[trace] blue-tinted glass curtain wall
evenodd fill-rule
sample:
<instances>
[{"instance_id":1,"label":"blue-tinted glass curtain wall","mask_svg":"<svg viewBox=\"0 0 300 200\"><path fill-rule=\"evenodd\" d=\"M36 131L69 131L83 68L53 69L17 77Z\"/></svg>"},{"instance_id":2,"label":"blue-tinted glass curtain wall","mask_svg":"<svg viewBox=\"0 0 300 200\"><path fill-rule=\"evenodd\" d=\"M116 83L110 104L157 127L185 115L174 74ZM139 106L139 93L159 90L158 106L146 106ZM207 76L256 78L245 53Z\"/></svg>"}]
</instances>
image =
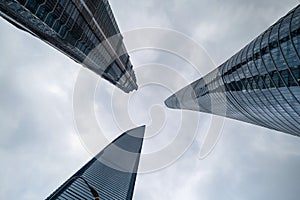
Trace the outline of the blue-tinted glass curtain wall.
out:
<instances>
[{"instance_id":1,"label":"blue-tinted glass curtain wall","mask_svg":"<svg viewBox=\"0 0 300 200\"><path fill-rule=\"evenodd\" d=\"M300 136L300 29L300 7L299 5L256 38L237 53L216 69L177 92L166 100L165 103L170 108L195 110L197 111L211 113L235 119L298 136Z\"/></svg>"},{"instance_id":2,"label":"blue-tinted glass curtain wall","mask_svg":"<svg viewBox=\"0 0 300 200\"><path fill-rule=\"evenodd\" d=\"M145 126L142 126L126 132L116 139L77 172L60 187L47 198L47 200L62 200L66 199L70 200L85 199L94 199L90 190L87 185L88 184L96 190L101 200L128 200L132 199L139 162L143 141ZM86 180L86 184L84 180Z\"/></svg>"},{"instance_id":3,"label":"blue-tinted glass curtain wall","mask_svg":"<svg viewBox=\"0 0 300 200\"><path fill-rule=\"evenodd\" d=\"M0 15L20 29L24 30L41 39L59 50L77 62L88 68L124 91L127 92L137 89L136 80L128 54L124 45L122 36L116 22L109 4L107 0L0 0Z\"/></svg>"}]
</instances>

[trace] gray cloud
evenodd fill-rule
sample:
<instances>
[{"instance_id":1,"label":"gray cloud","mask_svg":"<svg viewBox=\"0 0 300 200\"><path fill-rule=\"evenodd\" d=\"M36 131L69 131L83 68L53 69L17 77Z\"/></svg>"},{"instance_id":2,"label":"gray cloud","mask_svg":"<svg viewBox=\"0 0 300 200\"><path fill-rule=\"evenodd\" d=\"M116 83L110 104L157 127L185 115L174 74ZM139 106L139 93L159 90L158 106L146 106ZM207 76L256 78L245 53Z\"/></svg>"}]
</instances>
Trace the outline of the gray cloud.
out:
<instances>
[{"instance_id":1,"label":"gray cloud","mask_svg":"<svg viewBox=\"0 0 300 200\"><path fill-rule=\"evenodd\" d=\"M20 31L0 18L0 41L2 45L0 52L1 57L0 72L0 156L1 160L0 175L0 199L9 199L12 195L27 199L43 199L91 158L76 133L73 122L72 105L72 93L79 66L59 52L26 33ZM300 194L298 189L300 177L298 170L300 166L300 139L288 135L232 120L227 120L220 141L210 156L204 160L198 160L200 144L203 140L202 131L206 131L210 116L206 114L198 113L203 123L200 128L199 136L185 154L174 164L160 171L139 175L137 180L134 199L202 199L206 200L233 199L286 199L297 200ZM225 1L194 1L190 0L174 1L134 1L110 0L112 7L122 31L143 27L159 27L177 30L191 37L204 47L216 63L220 64L245 45L300 2L295 0L277 1L266 0L262 1L239 1L235 0ZM109 99L113 86L105 82L101 82L101 87L97 93L96 100L98 120L102 123L108 137L112 139L120 133L110 118ZM190 82L196 78L192 73L187 73L184 68L187 64L160 52L132 53L132 59L135 66L151 61L166 64L181 72ZM144 150L152 150L154 146L150 140ZM172 134L162 136L166 142L172 138ZM180 114L176 111L170 111L175 118ZM148 110L141 110L139 114L143 117Z\"/></svg>"},{"instance_id":2,"label":"gray cloud","mask_svg":"<svg viewBox=\"0 0 300 200\"><path fill-rule=\"evenodd\" d=\"M73 126L73 121L71 101L73 85L78 67L74 62L52 48L26 33L20 31L1 19L1 33L0 39L2 44L6 44L1 49L1 58L0 89L1 93L0 102L0 146L1 164L0 199L9 199L11 195L17 195L23 199L40 199L46 197L53 190L73 172L85 161L89 155L82 148L80 142L75 133Z\"/></svg>"}]
</instances>

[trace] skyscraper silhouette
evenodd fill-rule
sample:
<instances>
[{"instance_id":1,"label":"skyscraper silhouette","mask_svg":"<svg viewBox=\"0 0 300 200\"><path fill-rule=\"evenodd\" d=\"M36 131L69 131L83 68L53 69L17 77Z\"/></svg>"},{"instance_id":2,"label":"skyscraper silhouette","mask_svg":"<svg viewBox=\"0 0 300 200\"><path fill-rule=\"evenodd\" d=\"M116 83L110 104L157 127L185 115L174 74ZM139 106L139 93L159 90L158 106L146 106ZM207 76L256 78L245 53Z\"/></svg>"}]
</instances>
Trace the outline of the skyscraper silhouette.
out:
<instances>
[{"instance_id":1,"label":"skyscraper silhouette","mask_svg":"<svg viewBox=\"0 0 300 200\"><path fill-rule=\"evenodd\" d=\"M39 38L59 50L72 59L86 67L118 87L127 93L137 88L136 80L129 57L123 42L123 38L120 32L112 12L109 4L107 0L82 0L78 1L72 0L6 0L0 2L0 15L14 25L19 28Z\"/></svg>"},{"instance_id":2,"label":"skyscraper silhouette","mask_svg":"<svg viewBox=\"0 0 300 200\"><path fill-rule=\"evenodd\" d=\"M185 87L168 98L165 103L168 107L178 109L185 109L199 111L227 117L272 129L293 135L300 136L300 66L300 6L298 5L268 29L220 66L205 76Z\"/></svg>"},{"instance_id":3,"label":"skyscraper silhouette","mask_svg":"<svg viewBox=\"0 0 300 200\"><path fill-rule=\"evenodd\" d=\"M142 126L128 131L124 133L116 139L77 172L60 187L47 198L47 200L60 199L94 199L88 185L92 186L97 192L101 200L128 200L132 199L134 188L139 162L143 141L145 126Z\"/></svg>"}]
</instances>

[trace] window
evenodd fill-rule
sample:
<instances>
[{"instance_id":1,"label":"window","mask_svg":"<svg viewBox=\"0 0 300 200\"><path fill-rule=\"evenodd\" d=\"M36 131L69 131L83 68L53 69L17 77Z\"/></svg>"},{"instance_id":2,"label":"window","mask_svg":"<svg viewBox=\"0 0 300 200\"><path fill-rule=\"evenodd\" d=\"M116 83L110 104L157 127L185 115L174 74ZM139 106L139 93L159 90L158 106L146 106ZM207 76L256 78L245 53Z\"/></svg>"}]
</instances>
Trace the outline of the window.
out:
<instances>
[{"instance_id":1,"label":"window","mask_svg":"<svg viewBox=\"0 0 300 200\"><path fill-rule=\"evenodd\" d=\"M109 74L113 79L113 80L118 81L121 77L123 74L121 70L118 65L114 62L113 64L109 66L107 70L105 70L105 73Z\"/></svg>"},{"instance_id":2,"label":"window","mask_svg":"<svg viewBox=\"0 0 300 200\"><path fill-rule=\"evenodd\" d=\"M272 78L273 81L275 85L275 87L279 87L279 78L280 80L279 75L277 71L274 71Z\"/></svg>"},{"instance_id":3,"label":"window","mask_svg":"<svg viewBox=\"0 0 300 200\"><path fill-rule=\"evenodd\" d=\"M45 18L47 14L45 5L41 5L43 6L40 6L37 12L36 16L43 21Z\"/></svg>"},{"instance_id":4,"label":"window","mask_svg":"<svg viewBox=\"0 0 300 200\"><path fill-rule=\"evenodd\" d=\"M65 11L68 15L72 14L70 13L73 8L74 8L74 4L70 1Z\"/></svg>"},{"instance_id":5,"label":"window","mask_svg":"<svg viewBox=\"0 0 300 200\"><path fill-rule=\"evenodd\" d=\"M55 32L58 32L61 27L61 24L59 20L55 22L53 28Z\"/></svg>"},{"instance_id":6,"label":"window","mask_svg":"<svg viewBox=\"0 0 300 200\"><path fill-rule=\"evenodd\" d=\"M63 38L66 32L66 27L64 26L60 29L59 34L62 38Z\"/></svg>"},{"instance_id":7,"label":"window","mask_svg":"<svg viewBox=\"0 0 300 200\"><path fill-rule=\"evenodd\" d=\"M27 0L18 0L19 3L23 5L25 5L26 1Z\"/></svg>"},{"instance_id":8,"label":"window","mask_svg":"<svg viewBox=\"0 0 300 200\"><path fill-rule=\"evenodd\" d=\"M259 76L257 82L258 80L257 84L260 89L263 89L264 88L264 84L263 81L264 83L263 77Z\"/></svg>"},{"instance_id":9,"label":"window","mask_svg":"<svg viewBox=\"0 0 300 200\"><path fill-rule=\"evenodd\" d=\"M284 70L280 72L281 74L281 76L283 80L286 85L289 85L289 74L288 70Z\"/></svg>"},{"instance_id":10,"label":"window","mask_svg":"<svg viewBox=\"0 0 300 200\"><path fill-rule=\"evenodd\" d=\"M33 13L35 13L36 10L38 5L37 4L36 0L28 0L25 6L27 8Z\"/></svg>"},{"instance_id":11,"label":"window","mask_svg":"<svg viewBox=\"0 0 300 200\"><path fill-rule=\"evenodd\" d=\"M291 70L291 71L293 74L299 85L300 83L300 77L299 66L294 66L296 67L292 67ZM297 84L292 82L291 86L297 86Z\"/></svg>"},{"instance_id":12,"label":"window","mask_svg":"<svg viewBox=\"0 0 300 200\"><path fill-rule=\"evenodd\" d=\"M265 84L267 88L271 88L272 86L271 80L269 75L267 74L265 77Z\"/></svg>"},{"instance_id":13,"label":"window","mask_svg":"<svg viewBox=\"0 0 300 200\"><path fill-rule=\"evenodd\" d=\"M255 76L254 78L253 76L252 87L254 89L258 89L258 83L257 85L258 77L259 76Z\"/></svg>"},{"instance_id":14,"label":"window","mask_svg":"<svg viewBox=\"0 0 300 200\"><path fill-rule=\"evenodd\" d=\"M54 18L51 12L50 15L49 13L46 19L45 22L49 27L53 27L52 26L54 22Z\"/></svg>"}]
</instances>

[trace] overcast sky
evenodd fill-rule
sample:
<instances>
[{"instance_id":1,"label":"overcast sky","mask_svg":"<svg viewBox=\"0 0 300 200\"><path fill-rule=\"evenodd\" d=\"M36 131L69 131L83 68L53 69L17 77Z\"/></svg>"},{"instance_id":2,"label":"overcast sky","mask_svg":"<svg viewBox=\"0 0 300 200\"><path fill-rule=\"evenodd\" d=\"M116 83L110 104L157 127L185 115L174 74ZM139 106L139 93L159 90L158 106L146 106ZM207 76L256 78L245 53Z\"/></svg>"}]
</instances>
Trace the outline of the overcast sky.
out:
<instances>
[{"instance_id":1,"label":"overcast sky","mask_svg":"<svg viewBox=\"0 0 300 200\"><path fill-rule=\"evenodd\" d=\"M0 156L1 160L0 173L0 199L18 198L27 200L44 199L89 160L93 158L86 145L82 143L73 121L72 96L77 74L82 67L53 48L30 35L16 28L1 18L0 23L0 53L1 57L0 68ZM155 199L249 200L258 199L298 200L300 195L300 138L233 120L226 120L218 143L210 155L204 160L198 160L203 135L212 116L194 112L170 110L162 107L165 124L155 137L146 139L143 151L144 153L157 151L174 138L173 132L179 128L174 125L184 115L196 117L199 121L198 135L187 151L173 164L152 173L139 174L136 183L134 199L150 200ZM260 0L246 1L230 0L226 1L212 0L150 0L146 1L126 0L109 0L121 31L126 31L146 27L158 27L178 31L190 37L205 49L215 66L220 65L299 3L297 0ZM137 125L155 123L148 112L153 105L163 104L163 100L172 93L167 89L158 88L153 84L129 95L135 106L127 105L126 109L133 123ZM160 51L146 50L130 54L140 85L144 81L142 74L153 73L138 69L148 63L157 63L168 66L184 76L185 81L191 82L198 77L193 73L188 73L189 68L176 58ZM112 119L111 98L115 104L123 104L112 97L113 86L102 80L95 94L96 113L98 121L110 140L122 133L122 129ZM177 90L183 87L175 81L172 86ZM161 79L170 79L169 76L161 75ZM190 127L183 127L188 133Z\"/></svg>"}]
</instances>

